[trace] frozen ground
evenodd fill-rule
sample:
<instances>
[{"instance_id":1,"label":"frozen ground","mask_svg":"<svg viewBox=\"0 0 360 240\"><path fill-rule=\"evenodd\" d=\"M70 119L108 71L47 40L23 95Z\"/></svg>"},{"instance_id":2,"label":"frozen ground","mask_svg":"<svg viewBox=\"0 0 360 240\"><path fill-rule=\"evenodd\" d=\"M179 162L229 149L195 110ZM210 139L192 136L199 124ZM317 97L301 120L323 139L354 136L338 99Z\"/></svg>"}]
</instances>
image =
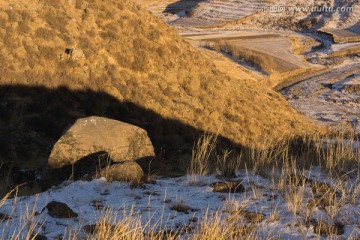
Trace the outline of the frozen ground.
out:
<instances>
[{"instance_id":1,"label":"frozen ground","mask_svg":"<svg viewBox=\"0 0 360 240\"><path fill-rule=\"evenodd\" d=\"M288 25L302 19L314 19L315 27L319 28L323 27L336 29L337 28L350 28L356 31L360 31L360 26L358 22L360 15L360 5L358 1L337 0L327 1L282 0L278 1L271 1L251 0L249 1L241 0L168 0L162 1L136 0L145 6L156 15L164 19L165 22L172 24L179 29L195 27L203 27L207 28L216 26L223 29L231 27L237 29L242 28L252 28L283 29L296 27ZM250 19L242 26L238 25L246 18ZM320 11L324 6L333 9ZM347 10L335 10L339 8L349 9Z\"/></svg>"},{"instance_id":2,"label":"frozen ground","mask_svg":"<svg viewBox=\"0 0 360 240\"><path fill-rule=\"evenodd\" d=\"M319 36L314 40L314 33L306 36L289 32L273 31L244 30L240 31L222 31L214 32L210 31L196 34L186 33L182 36L196 46L205 46L213 43L231 47L235 53L229 56L240 58L238 63L255 73L263 72L276 73L268 77L264 74L259 81L270 82L270 86L286 84L290 82L281 92L292 107L307 116L318 120L325 125L335 127L344 127L355 128L356 132L360 133L360 82L360 58L355 56L360 52L359 43L333 44ZM245 63L252 64L258 68L249 68ZM354 56L345 56L352 53ZM307 59L315 64L310 64Z\"/></svg>"},{"instance_id":3,"label":"frozen ground","mask_svg":"<svg viewBox=\"0 0 360 240\"><path fill-rule=\"evenodd\" d=\"M67 182L35 196L23 197L6 200L0 208L0 214L11 216L8 220L0 220L0 239L9 239L14 231L20 232L19 239L25 239L30 218L34 215L32 222L38 222L37 230L49 239L66 238L66 233L79 229L84 225L96 223L106 209L111 209L121 219L124 211L129 212L132 207L141 217L144 224L149 221L154 224L161 224L165 229L196 225L195 216L200 222L204 214L220 211L225 215L229 213L228 209L238 205L251 212L262 213L266 216L263 221L255 225L260 236L272 236L284 239L307 239L320 237L314 231L314 226L306 223L307 218L329 222L339 222L345 226L345 234L330 237L341 239L360 239L360 200L353 187L359 185L359 179L352 179L343 184L346 195L339 199L339 208L330 220L331 208L316 207L309 212L307 205L314 195L309 185L296 187L294 192L278 190L279 177L272 179L239 171L237 180L242 180L246 190L244 193L214 193L210 183L221 181L214 176L205 177L197 184L189 184L187 177L173 178L158 178L154 184L146 184L136 187L132 187L125 183L116 182L110 183L103 179L88 181ZM360 95L359 91L360 63L357 59L344 61L341 65L329 66L329 71L306 79L286 89L282 93L294 108L308 116L329 124L343 123L355 126L360 133ZM226 1L215 0L203 1L193 9L180 8L176 13L163 12L168 5L178 1L155 1L147 8L182 31L186 30L189 35L201 32L214 32L221 38L239 32L234 25L223 28L203 29L195 27L216 25L234 21L261 11L260 1L224 0ZM359 27L359 1L353 1L356 8L351 14L325 14L325 26L335 28ZM59 219L50 217L44 207L53 200L69 204L67 205L80 215L72 219ZM325 174L316 169L304 174L314 180L336 185L338 180L327 178ZM245 27L257 28L266 21L272 24L271 19L275 16L286 16L288 13L274 13L267 15L259 14L260 21L255 21ZM175 203L180 203L190 207L187 213L170 210ZM340 50L346 45L337 45L321 52L325 56L328 52ZM296 207L293 193L299 193L300 201ZM343 1L332 1L337 5L341 5ZM294 1L308 4L312 1ZM268 51L272 51L271 46L266 46ZM85 233L80 229L80 235ZM286 54L291 54L289 49ZM25 217L28 212L30 217Z\"/></svg>"},{"instance_id":4,"label":"frozen ground","mask_svg":"<svg viewBox=\"0 0 360 240\"><path fill-rule=\"evenodd\" d=\"M274 180L268 179L242 171L238 173L238 180L242 180L246 191L242 193L214 193L210 183L221 181L214 176L203 177L197 184L189 184L188 177L170 178L158 178L155 183L132 188L126 183L117 182L109 183L104 179L89 181L66 182L45 192L35 196L8 199L0 209L0 213L11 216L11 220L5 220L0 223L0 235L2 239L8 239L16 228L19 232L20 227L29 223L29 218L23 218L26 211L33 211L37 213L32 222L38 222L37 231L50 239L66 239L66 233L73 232L79 228L78 237L84 234L80 226L96 223L107 208L118 214L117 219L121 219L124 212L128 212L133 207L136 214L140 215L144 224L149 221L153 224L158 224L168 229L183 226L190 227L200 221L206 212L210 214L219 211L226 215L239 208L247 211L265 214L264 220L256 224L256 230L260 237L279 237L283 239L307 239L320 237L314 231L314 227L306 222L306 215L311 222L315 220L322 220L326 222L339 222L345 225L344 232L341 236L331 235L337 239L358 239L360 235L360 200L354 190L359 183L359 179L351 179L342 185L347 194L339 199L340 207L331 220L327 212L329 208L316 207L309 212L308 203L313 197L312 188L308 185L295 187L295 191L279 191L278 184L280 178L276 172ZM70 219L51 218L44 209L47 203L54 200L66 203L72 209L80 215L76 218ZM310 179L328 183L335 187L339 181L328 178L316 168L311 171L305 171L304 175ZM188 213L178 212L170 208L176 203L183 203L189 207ZM291 201L297 193L302 196L298 205L294 205L296 201ZM21 232L19 239L24 239L28 229L25 227Z\"/></svg>"},{"instance_id":5,"label":"frozen ground","mask_svg":"<svg viewBox=\"0 0 360 240\"><path fill-rule=\"evenodd\" d=\"M360 122L359 124L360 114L360 61L345 61L344 63L331 69L327 72L307 79L287 88L282 91L282 93L290 104L297 110L310 117L319 120L327 125L333 126L337 126L341 124L355 129L356 133L360 133Z\"/></svg>"}]
</instances>

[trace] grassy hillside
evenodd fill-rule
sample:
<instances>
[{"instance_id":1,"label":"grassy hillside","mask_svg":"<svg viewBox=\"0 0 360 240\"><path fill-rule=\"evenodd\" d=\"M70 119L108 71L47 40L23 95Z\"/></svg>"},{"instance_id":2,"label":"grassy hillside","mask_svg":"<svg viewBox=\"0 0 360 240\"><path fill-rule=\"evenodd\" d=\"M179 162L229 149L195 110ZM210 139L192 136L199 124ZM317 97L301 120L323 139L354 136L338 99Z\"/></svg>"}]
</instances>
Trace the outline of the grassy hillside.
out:
<instances>
[{"instance_id":1,"label":"grassy hillside","mask_svg":"<svg viewBox=\"0 0 360 240\"><path fill-rule=\"evenodd\" d=\"M139 6L128 0L118 1L113 0L75 1L60 0L16 1L4 0L0 5L0 155L2 161L35 161L45 162L52 145L60 136L63 129L74 119L94 114L116 118L147 128L158 152L164 145L168 145L168 154L174 153L180 150L188 151L195 138L194 134L187 132L182 128L175 129L173 125L166 125L164 121L171 120L200 131L216 132L237 144L245 146L256 144L265 138L277 138L287 134L301 134L315 129L305 118L296 113L278 94L253 81L245 79L241 80L231 78L218 71L213 63L203 54L197 51L181 39L171 27L167 26ZM158 117L150 117L142 112L150 113Z\"/></svg>"}]
</instances>

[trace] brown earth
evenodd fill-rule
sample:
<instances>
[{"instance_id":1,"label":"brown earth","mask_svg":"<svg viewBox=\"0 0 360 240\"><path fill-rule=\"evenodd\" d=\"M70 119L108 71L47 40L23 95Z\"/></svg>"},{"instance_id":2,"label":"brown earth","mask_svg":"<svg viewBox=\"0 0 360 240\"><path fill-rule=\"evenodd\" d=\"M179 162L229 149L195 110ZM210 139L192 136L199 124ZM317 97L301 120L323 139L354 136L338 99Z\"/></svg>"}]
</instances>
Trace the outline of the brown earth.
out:
<instances>
[{"instance_id":1,"label":"brown earth","mask_svg":"<svg viewBox=\"0 0 360 240\"><path fill-rule=\"evenodd\" d=\"M0 3L0 161L17 161L32 166L46 163L49 151L67 125L78 118L93 115L115 118L141 127L147 130L158 153L166 149L168 155L190 150L193 143L199 133L206 131L217 133L237 144L244 146L256 145L267 140L291 134L303 134L317 129L307 119L293 110L279 94L252 80L233 78L218 70L213 62L206 56L181 39L175 30L165 24L138 5L128 1L64 1L41 0L34 2L5 0Z\"/></svg>"},{"instance_id":2,"label":"brown earth","mask_svg":"<svg viewBox=\"0 0 360 240\"><path fill-rule=\"evenodd\" d=\"M272 87L285 80L304 73L308 73L322 68L321 66L310 64L300 55L292 53L293 47L289 38L284 36L268 37L264 36L264 38L244 40L229 40L223 43L219 43L220 50L231 53L231 55L237 58L245 59L259 67L262 71L268 73L269 77L266 81L269 87Z\"/></svg>"},{"instance_id":3,"label":"brown earth","mask_svg":"<svg viewBox=\"0 0 360 240\"><path fill-rule=\"evenodd\" d=\"M223 32L205 32L195 35L187 34L181 35L194 46L198 47L209 48L221 53L225 56L233 59L238 62L237 66L239 67L243 64L252 65L247 73L245 69L241 75L249 75L245 78L250 78L262 81L270 87L276 86L280 83L290 80L297 76L302 76L323 69L323 66L309 63L302 54L318 44L314 39L299 34L279 33L275 34L270 31L249 30L245 31ZM255 75L256 73L261 74L260 78ZM208 54L209 58L212 55Z\"/></svg>"}]
</instances>

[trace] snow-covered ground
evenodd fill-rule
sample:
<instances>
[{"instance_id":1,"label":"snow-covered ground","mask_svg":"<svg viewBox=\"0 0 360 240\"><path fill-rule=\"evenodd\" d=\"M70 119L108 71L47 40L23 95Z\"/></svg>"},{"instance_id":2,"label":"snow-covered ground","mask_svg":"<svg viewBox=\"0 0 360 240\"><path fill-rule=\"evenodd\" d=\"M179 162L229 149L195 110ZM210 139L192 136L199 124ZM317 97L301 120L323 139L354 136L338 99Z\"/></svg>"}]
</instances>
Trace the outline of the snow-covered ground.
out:
<instances>
[{"instance_id":1,"label":"snow-covered ground","mask_svg":"<svg viewBox=\"0 0 360 240\"><path fill-rule=\"evenodd\" d=\"M331 206L308 209L308 203L315 197L310 185L294 187L289 190L279 190L280 174L275 174L275 178L266 178L243 171L238 172L236 180L241 180L246 191L242 193L225 193L213 192L212 183L222 181L214 176L201 177L197 184L190 184L187 176L176 178L157 178L155 183L149 183L136 187L120 182L109 183L104 178L90 181L65 182L61 185L34 196L13 198L0 203L0 239L17 238L13 233L20 233L18 239L26 239L29 225L36 223L38 232L49 239L66 238L66 233L79 231L80 237L83 233L82 226L98 222L108 208L121 220L124 212L129 213L132 208L140 217L145 226L149 222L165 229L176 228L180 226L193 226L200 222L205 215L219 211L226 215L229 208L240 206L247 211L265 214L264 220L255 224L259 236L276 237L283 239L297 239L320 238L314 231L314 226L306 221L310 219L321 220L331 223L339 222L345 226L343 234L330 236L339 239L360 239L360 219L359 178L353 178L339 184L339 180L331 179L323 172L318 169L303 173L313 180L330 184L339 190L340 185L346 195L339 196L337 209ZM310 78L287 89L283 93L293 107L308 116L328 123L341 122L354 123L360 119L360 110L359 93L348 91L344 86L359 86L360 62L356 61L346 61L341 65L333 66L333 70L322 75ZM253 14L259 11L259 17L265 20L246 25L247 28L257 28L265 22L274 23L273 16L289 16L286 12L280 13L262 14L262 1L224 0L209 0L197 5L192 12L185 12L192 9L181 9L175 14L162 12L170 2L162 1L147 7L169 23L176 23L173 25L189 35L207 31L216 33L221 37L232 35L231 27L210 29L200 29L193 25L210 25L233 21ZM336 28L358 26L360 10L346 14L324 14L325 26ZM46 206L51 200L65 203L79 215L75 218L63 219L50 217ZM326 49L322 52L325 56L330 50L334 52L350 45L338 45L328 46L325 38ZM171 209L178 203L188 207L188 211L182 212ZM360 7L358 1L354 1L356 10ZM337 5L341 4L345 1L332 1ZM8 220L2 220L2 216L10 216ZM360 132L360 122L356 129ZM306 1L294 1L306 4ZM328 213L335 213L331 218ZM181 28L182 24L189 27ZM308 1L310 5L314 1Z\"/></svg>"},{"instance_id":2,"label":"snow-covered ground","mask_svg":"<svg viewBox=\"0 0 360 240\"><path fill-rule=\"evenodd\" d=\"M347 189L347 199L343 199L332 220L327 213L328 208L322 209L316 206L310 213L307 207L308 201L312 199L313 194L309 185L296 187L294 196L298 193L302 195L300 204L296 207L291 200L293 196L278 190L279 173L275 174L274 180L264 178L258 175L240 171L236 180L242 180L246 191L242 193L224 193L214 192L211 183L221 181L214 176L199 177L196 184L189 184L189 177L169 178L157 178L155 183L132 187L128 183L117 182L109 183L104 178L90 181L65 182L61 185L35 196L23 197L8 199L0 208L0 213L11 216L11 220L5 220L0 223L0 238L7 239L15 232L21 232L19 239L25 239L27 228L19 229L30 220L24 217L26 212L37 212L31 222L38 222L38 232L49 239L66 238L66 233L73 232L88 224L93 224L97 222L107 208L118 214L116 218L121 219L124 212L129 211L133 207L145 225L150 219L151 224L158 224L167 229L196 223L196 217L199 223L207 211L209 214L219 211L225 214L229 214L226 210L236 205L244 207L244 210L264 214L266 218L261 222L256 224L256 230L259 236L272 236L284 239L301 239L316 238L320 236L314 233L314 227L310 224L306 224L306 217L327 222L339 222L345 225L345 232L341 236L331 235L337 239L358 239L360 235L360 199L354 195L360 179L353 179L342 185ZM53 218L48 215L48 210L44 208L50 201L57 201L65 203L73 210L79 214L77 218L63 219ZM326 178L326 174L317 169L310 171L305 171L304 175L311 179L336 185L337 181ZM176 203L182 203L189 207L189 211L185 213L170 209ZM81 229L79 236L83 234Z\"/></svg>"},{"instance_id":3,"label":"snow-covered ground","mask_svg":"<svg viewBox=\"0 0 360 240\"><path fill-rule=\"evenodd\" d=\"M348 127L355 128L356 133L360 133L359 118L360 120L360 95L357 89L359 85L359 67L360 65L358 60L354 61L347 60L342 64L335 67L327 73L312 77L283 90L282 93L293 108L309 117L322 121L325 125L335 126L342 124L348 125Z\"/></svg>"}]
</instances>

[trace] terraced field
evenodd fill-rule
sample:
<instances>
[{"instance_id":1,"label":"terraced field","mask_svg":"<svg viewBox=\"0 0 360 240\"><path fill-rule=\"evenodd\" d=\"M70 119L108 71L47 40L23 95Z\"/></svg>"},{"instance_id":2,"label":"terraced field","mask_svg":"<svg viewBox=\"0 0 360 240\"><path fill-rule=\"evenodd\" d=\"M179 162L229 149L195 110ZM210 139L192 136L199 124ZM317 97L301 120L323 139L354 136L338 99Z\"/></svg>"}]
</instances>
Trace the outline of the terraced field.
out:
<instances>
[{"instance_id":1,"label":"terraced field","mask_svg":"<svg viewBox=\"0 0 360 240\"><path fill-rule=\"evenodd\" d=\"M288 78L302 73L315 71L324 68L320 65L312 64L306 61L304 57L298 53L302 49L296 49L300 44L306 40L306 37L297 34L292 35L281 33L276 33L260 31L252 31L225 32L216 33L208 32L203 34L191 35L183 35L183 37L200 47L207 47L221 52L226 56L231 57L247 68L260 73L265 77L268 77L267 81L270 86L274 86Z\"/></svg>"},{"instance_id":2,"label":"terraced field","mask_svg":"<svg viewBox=\"0 0 360 240\"><path fill-rule=\"evenodd\" d=\"M325 124L332 126L336 126L340 123L351 128L355 128L355 131L360 133L360 127L357 126L360 118L360 65L359 61L351 64L345 63L337 67L334 67L331 71L306 79L301 82L287 88L283 89L282 93L291 105L300 112L312 118L319 120Z\"/></svg>"},{"instance_id":3,"label":"terraced field","mask_svg":"<svg viewBox=\"0 0 360 240\"><path fill-rule=\"evenodd\" d=\"M308 116L321 121L326 125L336 126L349 125L359 117L360 110L359 93L355 91L348 92L340 89L347 89L349 84L351 89L358 89L357 77L359 65L360 43L359 3L340 0L329 3L318 1L273 1L216 0L198 1L173 1L147 3L142 1L148 9L176 28L183 37L193 45L201 49L214 59L227 58L239 67L246 78L256 80L281 91L295 109ZM351 7L352 11L345 12L335 11L311 12L262 11L269 10L271 6L290 6L307 7L316 6L320 8L324 6L333 7ZM333 89L324 86L329 83L338 85L346 80L346 87ZM233 71L233 67L223 69L227 71ZM220 53L215 56L214 51Z\"/></svg>"},{"instance_id":4,"label":"terraced field","mask_svg":"<svg viewBox=\"0 0 360 240\"><path fill-rule=\"evenodd\" d=\"M175 25L186 26L205 26L220 25L218 24L234 21L253 14L263 9L263 5L260 1L256 0L244 1L246 0L231 0L227 1L215 0L211 0L198 3L196 7L188 11L188 17L184 18L181 18L174 22Z\"/></svg>"},{"instance_id":5,"label":"terraced field","mask_svg":"<svg viewBox=\"0 0 360 240\"><path fill-rule=\"evenodd\" d=\"M333 42L336 43L344 43L359 42L360 40L360 33L353 31L352 31L345 29L322 29L322 32L329 34L333 39Z\"/></svg>"}]
</instances>

